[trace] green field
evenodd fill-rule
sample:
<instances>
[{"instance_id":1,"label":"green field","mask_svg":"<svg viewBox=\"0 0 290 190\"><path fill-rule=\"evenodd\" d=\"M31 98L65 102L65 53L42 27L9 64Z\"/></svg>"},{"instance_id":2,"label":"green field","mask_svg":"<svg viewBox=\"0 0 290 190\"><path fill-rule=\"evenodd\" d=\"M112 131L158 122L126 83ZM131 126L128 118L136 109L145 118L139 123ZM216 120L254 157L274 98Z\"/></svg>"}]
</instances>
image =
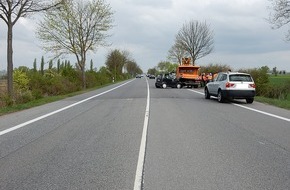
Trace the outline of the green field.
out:
<instances>
[{"instance_id":1,"label":"green field","mask_svg":"<svg viewBox=\"0 0 290 190\"><path fill-rule=\"evenodd\" d=\"M289 93L286 99L275 99L263 97L256 97L255 100L261 102L265 103L290 110L290 90ZM281 86L283 85L290 84L290 74L285 74L287 75L280 75L274 76L276 75L270 75L269 79L269 83L273 85L277 85Z\"/></svg>"},{"instance_id":2,"label":"green field","mask_svg":"<svg viewBox=\"0 0 290 190\"><path fill-rule=\"evenodd\" d=\"M277 85L281 85L290 84L290 74L285 74L287 75L276 75L278 76L271 75L269 78L269 80L270 84ZM287 101L289 101L290 103L290 90L289 92L289 96L288 94Z\"/></svg>"},{"instance_id":3,"label":"green field","mask_svg":"<svg viewBox=\"0 0 290 190\"><path fill-rule=\"evenodd\" d=\"M269 80L270 84L277 85L282 85L286 83L290 83L290 74L285 74L287 75L280 75L274 76L276 75L270 75Z\"/></svg>"}]
</instances>

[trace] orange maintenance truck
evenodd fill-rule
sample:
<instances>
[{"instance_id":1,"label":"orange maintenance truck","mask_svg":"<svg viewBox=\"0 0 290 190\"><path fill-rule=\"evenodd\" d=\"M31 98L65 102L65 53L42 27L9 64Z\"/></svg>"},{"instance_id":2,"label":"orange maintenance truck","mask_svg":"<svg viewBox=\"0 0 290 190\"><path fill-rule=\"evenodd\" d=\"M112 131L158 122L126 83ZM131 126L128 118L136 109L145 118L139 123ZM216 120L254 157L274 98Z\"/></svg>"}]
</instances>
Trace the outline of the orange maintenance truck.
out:
<instances>
[{"instance_id":1,"label":"orange maintenance truck","mask_svg":"<svg viewBox=\"0 0 290 190\"><path fill-rule=\"evenodd\" d=\"M182 63L177 67L176 72L176 78L180 85L182 86L179 87L187 86L185 87L192 87L196 88L201 84L202 78L199 74L199 72L200 66L193 66L191 63L191 59L189 58L182 58Z\"/></svg>"}]
</instances>

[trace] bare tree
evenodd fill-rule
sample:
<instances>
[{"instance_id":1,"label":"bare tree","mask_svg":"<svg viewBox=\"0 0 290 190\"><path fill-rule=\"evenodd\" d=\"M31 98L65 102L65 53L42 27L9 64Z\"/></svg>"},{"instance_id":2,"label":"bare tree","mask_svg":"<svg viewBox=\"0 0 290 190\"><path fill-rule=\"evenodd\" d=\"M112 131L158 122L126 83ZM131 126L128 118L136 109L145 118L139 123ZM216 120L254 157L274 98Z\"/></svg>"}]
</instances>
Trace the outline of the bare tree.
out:
<instances>
[{"instance_id":1,"label":"bare tree","mask_svg":"<svg viewBox=\"0 0 290 190\"><path fill-rule=\"evenodd\" d=\"M52 4L50 1L36 0L0 0L0 17L6 24L8 29L7 34L7 66L8 84L7 86L8 90L8 94L11 98L13 95L13 49L12 45L13 35L13 27L17 22L20 17L26 17L31 14L33 13L42 11L47 10L60 4L60 1L54 1Z\"/></svg>"},{"instance_id":2,"label":"bare tree","mask_svg":"<svg viewBox=\"0 0 290 190\"><path fill-rule=\"evenodd\" d=\"M213 32L206 23L206 22L201 23L193 20L188 23L185 23L176 36L176 42L175 40L176 45L185 51L190 55L192 60L192 64L195 65L195 61L198 59L203 57L209 54L213 51L213 46L214 42L213 37Z\"/></svg>"},{"instance_id":3,"label":"bare tree","mask_svg":"<svg viewBox=\"0 0 290 190\"><path fill-rule=\"evenodd\" d=\"M67 0L59 10L52 10L47 12L43 21L39 23L39 27L37 29L37 36L43 43L43 49L47 52L53 52L55 57L54 58L70 54L72 54L76 56L78 66L82 72L82 78L83 88L86 88L86 79L85 75L86 57L89 50L95 52L99 46L104 46L108 45L104 40L109 36L106 32L114 26L112 26L113 18L112 20L113 13L109 4L106 4L104 0L79 1L75 0Z\"/></svg>"},{"instance_id":4,"label":"bare tree","mask_svg":"<svg viewBox=\"0 0 290 190\"><path fill-rule=\"evenodd\" d=\"M272 7L271 8L273 12L270 12L270 15L268 21L272 26L273 29L278 29L285 25L289 24L290 22L290 1L288 0L268 0L272 3ZM290 29L289 29L287 34L286 35L286 40L289 41L290 41Z\"/></svg>"},{"instance_id":5,"label":"bare tree","mask_svg":"<svg viewBox=\"0 0 290 190\"><path fill-rule=\"evenodd\" d=\"M173 61L174 62L178 62L176 63L181 64L182 60L182 58L186 56L187 52L183 49L180 47L179 46L179 45L175 43L170 49L168 52L168 59Z\"/></svg>"}]
</instances>

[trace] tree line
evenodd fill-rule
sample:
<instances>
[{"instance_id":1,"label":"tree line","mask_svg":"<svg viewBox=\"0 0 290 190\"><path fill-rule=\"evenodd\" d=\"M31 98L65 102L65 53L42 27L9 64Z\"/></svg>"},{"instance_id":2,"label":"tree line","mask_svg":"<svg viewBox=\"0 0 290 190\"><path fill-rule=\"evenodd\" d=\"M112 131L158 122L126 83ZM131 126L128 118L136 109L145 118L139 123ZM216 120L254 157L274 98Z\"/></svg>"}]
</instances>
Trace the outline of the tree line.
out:
<instances>
[{"instance_id":1,"label":"tree line","mask_svg":"<svg viewBox=\"0 0 290 190\"><path fill-rule=\"evenodd\" d=\"M13 98L14 93L13 82L13 48L12 44L13 36L13 27L21 17L27 17L35 13L43 13L43 20L38 25L36 33L42 44L42 48L47 52L54 54L54 58L58 58L70 54L74 55L77 61L77 64L82 74L82 88L86 88L86 59L88 51L96 52L98 48L111 45L105 41L111 35L107 32L113 27L113 15L114 13L109 3L107 3L103 0L77 1L79 0L55 0L51 1L31 0L17 0L13 1L9 0L0 1L0 19L6 23L7 27L7 90L9 98Z\"/></svg>"},{"instance_id":2,"label":"tree line","mask_svg":"<svg viewBox=\"0 0 290 190\"><path fill-rule=\"evenodd\" d=\"M12 98L6 94L0 94L0 107L8 106L25 103L34 100L49 96L63 95L81 90L83 89L83 82L82 78L83 74L82 70L77 63L72 64L69 60L62 60L52 61L54 60L45 61L43 55L39 64L36 59L33 62L33 68L29 68L25 66L21 66L13 70L14 97ZM134 77L137 73L139 74L143 73L141 69L130 55L130 51L124 51L117 49L109 51L106 57L105 66L103 66L98 69L94 66L93 60L90 60L90 68L85 70L86 79L86 88L92 88L128 79ZM47 68L44 66L48 64Z\"/></svg>"}]
</instances>

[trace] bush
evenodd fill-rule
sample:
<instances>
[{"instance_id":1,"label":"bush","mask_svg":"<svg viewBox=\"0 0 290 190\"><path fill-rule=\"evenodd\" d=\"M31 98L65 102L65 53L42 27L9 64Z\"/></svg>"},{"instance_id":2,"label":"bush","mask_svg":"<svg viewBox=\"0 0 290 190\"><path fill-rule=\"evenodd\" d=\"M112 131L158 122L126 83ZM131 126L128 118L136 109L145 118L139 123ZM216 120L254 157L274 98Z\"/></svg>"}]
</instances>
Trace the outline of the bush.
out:
<instances>
[{"instance_id":1,"label":"bush","mask_svg":"<svg viewBox=\"0 0 290 190\"><path fill-rule=\"evenodd\" d=\"M14 95L12 98L7 95L7 93L0 94L0 107L4 107L11 106L15 104L19 104L26 103L32 100L39 99L48 96L63 95L82 90L82 74L80 70L69 65L60 68L59 73L57 69L52 68L48 70L45 70L43 74L39 72L34 69L30 70L29 68L24 67L20 67L14 70ZM112 81L112 75L106 67L101 67L98 72L92 70L86 72L86 86L89 88L111 83ZM116 77L124 80L127 76L121 74Z\"/></svg>"},{"instance_id":2,"label":"bush","mask_svg":"<svg viewBox=\"0 0 290 190\"><path fill-rule=\"evenodd\" d=\"M12 106L14 103L13 98L12 98L7 94L1 94L0 97L0 107Z\"/></svg>"},{"instance_id":3,"label":"bush","mask_svg":"<svg viewBox=\"0 0 290 190\"><path fill-rule=\"evenodd\" d=\"M288 83L280 86L276 85L272 85L268 84L263 90L264 90L262 94L260 95L268 98L279 99L283 99L283 100L287 99L290 93L290 84Z\"/></svg>"},{"instance_id":4,"label":"bush","mask_svg":"<svg viewBox=\"0 0 290 190\"><path fill-rule=\"evenodd\" d=\"M28 91L21 91L15 92L14 97L15 102L13 103L20 104L21 104L29 102L35 99L33 96L31 91L27 90Z\"/></svg>"},{"instance_id":5,"label":"bush","mask_svg":"<svg viewBox=\"0 0 290 190\"><path fill-rule=\"evenodd\" d=\"M97 73L94 71L87 71L86 74L86 86L87 88L91 88L97 86L98 84L97 77Z\"/></svg>"},{"instance_id":6,"label":"bush","mask_svg":"<svg viewBox=\"0 0 290 190\"><path fill-rule=\"evenodd\" d=\"M17 69L16 68L13 72L13 78L14 88L17 90L22 91L26 91L28 89L29 85L28 86L29 82L29 79L27 75L24 71Z\"/></svg>"},{"instance_id":7,"label":"bush","mask_svg":"<svg viewBox=\"0 0 290 190\"><path fill-rule=\"evenodd\" d=\"M200 73L212 73L225 72L229 70L232 70L230 66L229 65L215 64L210 64L206 66L202 66L200 69Z\"/></svg>"},{"instance_id":8,"label":"bush","mask_svg":"<svg viewBox=\"0 0 290 190\"><path fill-rule=\"evenodd\" d=\"M252 76L254 81L256 85L256 94L259 96L263 96L264 93L268 91L269 76L268 73L269 68L265 66L264 67L252 69L243 70L239 70L239 72L243 72L248 73Z\"/></svg>"},{"instance_id":9,"label":"bush","mask_svg":"<svg viewBox=\"0 0 290 190\"><path fill-rule=\"evenodd\" d=\"M35 99L39 99L43 98L43 95L41 90L39 89L33 89L32 91L32 95Z\"/></svg>"}]
</instances>

